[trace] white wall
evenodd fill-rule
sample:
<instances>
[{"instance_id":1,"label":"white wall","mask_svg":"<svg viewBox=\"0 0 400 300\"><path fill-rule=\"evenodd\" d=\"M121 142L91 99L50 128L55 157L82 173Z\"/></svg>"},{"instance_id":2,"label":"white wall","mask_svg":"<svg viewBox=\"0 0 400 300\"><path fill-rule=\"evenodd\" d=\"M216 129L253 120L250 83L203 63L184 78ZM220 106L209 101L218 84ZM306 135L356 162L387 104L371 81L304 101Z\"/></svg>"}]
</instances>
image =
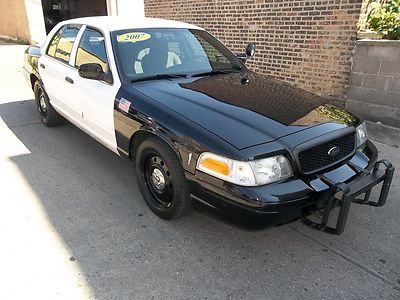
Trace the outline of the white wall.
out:
<instances>
[{"instance_id":1,"label":"white wall","mask_svg":"<svg viewBox=\"0 0 400 300\"><path fill-rule=\"evenodd\" d=\"M25 0L25 6L27 19L30 32L30 37L32 45L33 44L41 45L44 41L46 37L45 26L41 0Z\"/></svg>"},{"instance_id":2,"label":"white wall","mask_svg":"<svg viewBox=\"0 0 400 300\"><path fill-rule=\"evenodd\" d=\"M116 16L133 17L131 18L138 17L144 17L144 0L107 0L108 15L112 16Z\"/></svg>"},{"instance_id":3,"label":"white wall","mask_svg":"<svg viewBox=\"0 0 400 300\"><path fill-rule=\"evenodd\" d=\"M46 37L44 18L43 13L41 0L24 0L25 2L26 14L30 32L31 42L33 44L41 45L44 41ZM107 6L108 15L113 16L137 17L144 17L144 0L106 0Z\"/></svg>"}]
</instances>

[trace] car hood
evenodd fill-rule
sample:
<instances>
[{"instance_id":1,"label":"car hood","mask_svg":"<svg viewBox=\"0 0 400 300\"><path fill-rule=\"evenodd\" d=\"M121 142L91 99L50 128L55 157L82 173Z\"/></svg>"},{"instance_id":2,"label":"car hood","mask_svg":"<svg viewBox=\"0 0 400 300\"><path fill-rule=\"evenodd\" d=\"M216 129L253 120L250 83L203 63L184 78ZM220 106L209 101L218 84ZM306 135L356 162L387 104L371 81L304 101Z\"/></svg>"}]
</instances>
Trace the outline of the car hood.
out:
<instances>
[{"instance_id":1,"label":"car hood","mask_svg":"<svg viewBox=\"0 0 400 300\"><path fill-rule=\"evenodd\" d=\"M252 72L206 76L198 78L163 80L139 82L132 84L133 88L193 121L231 144L239 149L273 141L281 137L298 132L323 123L332 123L341 124L345 127L358 125L359 120L329 100L315 95L272 78Z\"/></svg>"}]
</instances>

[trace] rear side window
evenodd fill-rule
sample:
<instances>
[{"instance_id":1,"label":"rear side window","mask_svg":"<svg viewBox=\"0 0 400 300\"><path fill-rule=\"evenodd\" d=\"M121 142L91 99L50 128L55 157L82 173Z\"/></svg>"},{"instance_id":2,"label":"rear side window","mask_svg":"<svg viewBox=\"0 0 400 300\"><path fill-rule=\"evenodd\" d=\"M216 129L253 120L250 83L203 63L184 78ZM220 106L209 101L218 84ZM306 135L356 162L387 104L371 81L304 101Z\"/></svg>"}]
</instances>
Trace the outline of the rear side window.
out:
<instances>
[{"instance_id":1,"label":"rear side window","mask_svg":"<svg viewBox=\"0 0 400 300\"><path fill-rule=\"evenodd\" d=\"M89 63L96 63L101 65L105 73L109 73L109 66L105 47L105 43L103 35L99 32L91 28L87 28L83 34L77 51L76 57L75 66L78 67L82 64Z\"/></svg>"},{"instance_id":2,"label":"rear side window","mask_svg":"<svg viewBox=\"0 0 400 300\"><path fill-rule=\"evenodd\" d=\"M51 41L47 50L46 54L52 57L55 57L56 49L61 36L62 31L64 28L63 26L54 36Z\"/></svg>"},{"instance_id":3,"label":"rear side window","mask_svg":"<svg viewBox=\"0 0 400 300\"><path fill-rule=\"evenodd\" d=\"M54 57L64 62L68 63L69 61L73 45L75 41L77 35L79 31L79 26L73 25L68 25L63 28L63 29L60 36L55 53Z\"/></svg>"}]
</instances>

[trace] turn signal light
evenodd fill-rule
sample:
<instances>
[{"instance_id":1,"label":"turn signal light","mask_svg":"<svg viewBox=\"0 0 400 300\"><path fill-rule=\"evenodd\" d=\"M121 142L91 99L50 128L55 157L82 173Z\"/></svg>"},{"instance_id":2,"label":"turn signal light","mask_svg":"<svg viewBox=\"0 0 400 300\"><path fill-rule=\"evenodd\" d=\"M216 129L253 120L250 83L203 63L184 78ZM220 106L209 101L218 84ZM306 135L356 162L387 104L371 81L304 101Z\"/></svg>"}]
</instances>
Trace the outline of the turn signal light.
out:
<instances>
[{"instance_id":1,"label":"turn signal light","mask_svg":"<svg viewBox=\"0 0 400 300\"><path fill-rule=\"evenodd\" d=\"M216 160L212 158L206 158L200 162L201 166L206 169L211 170L215 172L226 176L229 175L229 166L224 162Z\"/></svg>"}]
</instances>

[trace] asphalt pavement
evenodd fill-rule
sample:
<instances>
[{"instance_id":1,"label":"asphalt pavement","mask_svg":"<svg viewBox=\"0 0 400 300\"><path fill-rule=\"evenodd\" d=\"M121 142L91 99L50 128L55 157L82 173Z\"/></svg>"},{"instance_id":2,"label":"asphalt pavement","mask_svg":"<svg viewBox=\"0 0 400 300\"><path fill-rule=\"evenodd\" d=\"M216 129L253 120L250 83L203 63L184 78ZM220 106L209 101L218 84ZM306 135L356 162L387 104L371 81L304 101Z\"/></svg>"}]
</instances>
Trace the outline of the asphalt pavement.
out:
<instances>
[{"instance_id":1,"label":"asphalt pavement","mask_svg":"<svg viewBox=\"0 0 400 300\"><path fill-rule=\"evenodd\" d=\"M397 172L387 204L381 208L352 205L347 226L343 235L334 236L312 230L299 222L263 230L248 230L216 218L208 213L196 211L178 220L166 221L159 219L147 208L138 189L133 167L69 123L60 127L48 128L40 124L33 99L33 95L22 74L23 52L25 45L0 45L0 239L0 299L400 299L400 180ZM381 156L389 159L400 168L400 149L377 143Z\"/></svg>"}]
</instances>

